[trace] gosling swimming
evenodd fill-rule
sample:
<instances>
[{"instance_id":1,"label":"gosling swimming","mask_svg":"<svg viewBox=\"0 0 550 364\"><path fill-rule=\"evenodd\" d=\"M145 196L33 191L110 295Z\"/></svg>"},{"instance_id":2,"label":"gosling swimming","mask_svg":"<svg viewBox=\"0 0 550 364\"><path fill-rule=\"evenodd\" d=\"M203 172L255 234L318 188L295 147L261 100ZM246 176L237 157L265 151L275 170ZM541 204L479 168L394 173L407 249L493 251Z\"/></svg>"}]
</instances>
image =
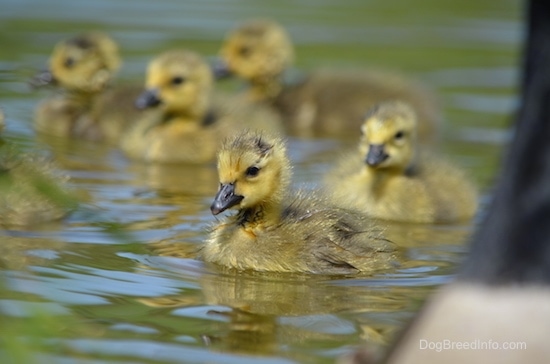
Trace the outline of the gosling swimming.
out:
<instances>
[{"instance_id":1,"label":"gosling swimming","mask_svg":"<svg viewBox=\"0 0 550 364\"><path fill-rule=\"evenodd\" d=\"M115 143L130 122L141 114L134 106L134 99L139 95L140 87L122 86L112 87L111 83L121 64L118 46L114 40L103 32L88 32L57 43L49 60L49 70L41 73L33 80L33 85L38 86L52 85L58 88L58 93L39 104L35 112L34 127L38 133L63 137L74 137L85 140Z\"/></svg>"},{"instance_id":2,"label":"gosling swimming","mask_svg":"<svg viewBox=\"0 0 550 364\"><path fill-rule=\"evenodd\" d=\"M130 158L147 162L166 163L203 163L215 161L216 151L225 136L247 126L268 130L280 130L280 121L276 114L259 106L246 105L244 101L234 99L227 95L216 94L212 93L213 77L210 67L199 54L189 50L174 50L163 53L151 61L147 69L145 89L136 100L136 106L141 109L151 109L155 112L134 122L133 126L121 138L121 148Z\"/></svg>"},{"instance_id":3,"label":"gosling swimming","mask_svg":"<svg viewBox=\"0 0 550 364\"><path fill-rule=\"evenodd\" d=\"M477 206L477 190L464 172L449 161L417 147L417 116L413 108L406 103L396 101L379 104L368 112L361 130L362 135L358 150L346 155L338 162L337 167L326 176L326 188L333 192L334 199L339 203L356 207L373 217L389 220L424 223L437 223L463 221L469 219L475 214Z\"/></svg>"},{"instance_id":4,"label":"gosling swimming","mask_svg":"<svg viewBox=\"0 0 550 364\"><path fill-rule=\"evenodd\" d=\"M247 82L249 87L247 92L248 98L271 106L281 114L288 132L301 135L311 135L351 136L360 127L365 110L382 101L397 99L409 101L419 116L419 132L421 140L432 140L436 137L438 124L441 118L441 111L434 93L424 85L393 73L370 70L345 71L339 70L317 70L290 80L287 74L294 58L294 50L290 37L282 26L271 20L260 19L245 22L229 33L220 50L221 62L216 69L220 75L235 75Z\"/></svg>"},{"instance_id":5,"label":"gosling swimming","mask_svg":"<svg viewBox=\"0 0 550 364\"><path fill-rule=\"evenodd\" d=\"M57 220L67 215L76 205L75 197L66 191L68 177L59 172L51 162L35 154L22 152L15 144L0 139L0 227L18 227L33 226L40 223ZM0 125L4 126L4 113L0 108Z\"/></svg>"},{"instance_id":6,"label":"gosling swimming","mask_svg":"<svg viewBox=\"0 0 550 364\"><path fill-rule=\"evenodd\" d=\"M220 187L211 207L212 214L217 215L228 209L236 209L237 213L224 219L214 226L198 256L204 261L239 270L328 274L354 274L388 267L395 256L396 250L395 245L385 239L381 230L362 214L342 208L334 207L318 192L289 192L291 169L282 138L258 132L244 131L226 140L218 153L218 168Z\"/></svg>"}]
</instances>

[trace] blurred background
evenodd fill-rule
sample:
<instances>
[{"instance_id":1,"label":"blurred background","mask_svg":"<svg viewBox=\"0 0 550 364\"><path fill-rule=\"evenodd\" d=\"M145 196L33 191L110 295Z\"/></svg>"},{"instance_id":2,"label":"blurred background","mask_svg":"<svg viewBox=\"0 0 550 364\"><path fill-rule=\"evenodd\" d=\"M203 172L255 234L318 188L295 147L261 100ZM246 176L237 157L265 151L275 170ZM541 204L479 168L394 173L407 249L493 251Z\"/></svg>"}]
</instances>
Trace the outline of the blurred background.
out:
<instances>
[{"instance_id":1,"label":"blurred background","mask_svg":"<svg viewBox=\"0 0 550 364\"><path fill-rule=\"evenodd\" d=\"M110 0L84 1L2 0L0 15L0 105L8 119L3 138L18 143L24 149L50 156L71 178L70 186L83 195L84 204L63 222L44 224L23 230L0 230L0 318L1 332L0 363L165 363L188 362L243 363L329 362L363 344L385 346L418 308L420 303L433 289L449 280L466 254L468 237L484 212L516 105L519 58L524 31L522 4L516 0L486 1L462 0L335 0L265 1L237 0L175 1ZM369 277L341 279L222 273L210 270L196 261L184 258L188 249L202 242L209 224L215 221L208 209L217 187L215 166L151 166L129 162L117 149L104 145L37 137L32 128L33 111L39 101L51 94L51 90L32 91L27 82L36 71L45 68L54 43L86 30L104 30L119 42L124 62L118 82L142 83L146 63L163 50L188 47L210 58L216 55L226 32L245 19L267 16L285 25L297 46L295 67L304 71L324 66L337 69L378 68L398 71L431 85L440 96L446 118L440 148L469 171L482 190L482 207L476 222L466 225L394 226L405 241L406 265ZM353 145L354 141L289 138L289 150L294 165L295 183L313 189L341 149ZM241 84L226 81L218 86L236 92Z\"/></svg>"}]
</instances>

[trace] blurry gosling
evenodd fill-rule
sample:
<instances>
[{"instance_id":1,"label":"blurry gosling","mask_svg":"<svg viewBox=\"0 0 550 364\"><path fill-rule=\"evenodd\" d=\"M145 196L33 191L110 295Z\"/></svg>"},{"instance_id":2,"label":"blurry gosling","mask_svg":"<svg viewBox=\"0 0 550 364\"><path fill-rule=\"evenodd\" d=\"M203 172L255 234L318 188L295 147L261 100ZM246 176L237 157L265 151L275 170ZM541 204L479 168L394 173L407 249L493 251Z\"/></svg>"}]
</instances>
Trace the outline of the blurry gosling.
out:
<instances>
[{"instance_id":1,"label":"blurry gosling","mask_svg":"<svg viewBox=\"0 0 550 364\"><path fill-rule=\"evenodd\" d=\"M6 228L32 226L41 223L60 219L69 213L76 205L75 197L66 191L68 177L61 174L52 163L34 154L22 152L15 144L0 139L0 226ZM4 113L0 108L0 124L4 126Z\"/></svg>"},{"instance_id":2,"label":"blurry gosling","mask_svg":"<svg viewBox=\"0 0 550 364\"><path fill-rule=\"evenodd\" d=\"M66 191L67 177L59 173L51 163L43 158L31 154L23 153L15 146L7 143L0 146L0 227L27 226L33 226L37 224L61 219L69 213L76 205L75 197Z\"/></svg>"},{"instance_id":3,"label":"blurry gosling","mask_svg":"<svg viewBox=\"0 0 550 364\"><path fill-rule=\"evenodd\" d=\"M380 230L362 214L341 208L334 207L327 203L321 194L302 191L295 193L289 191L291 169L283 140L263 133L244 131L225 141L218 154L218 168L220 188L211 206L212 214L217 215L227 209L236 209L237 213L217 223L199 254L202 260L237 270L326 274L354 274L388 267L395 256L395 245L384 238Z\"/></svg>"},{"instance_id":4,"label":"blurry gosling","mask_svg":"<svg viewBox=\"0 0 550 364\"><path fill-rule=\"evenodd\" d=\"M477 191L463 171L444 159L424 151L417 150L417 117L412 107L405 103L395 101L381 104L371 109L365 117L359 149L343 157L336 168L326 176L326 184L329 190L333 191L335 200L340 204L356 206L370 216L383 219L407 222L430 223L447 223L470 219L475 214L477 206Z\"/></svg>"},{"instance_id":5,"label":"blurry gosling","mask_svg":"<svg viewBox=\"0 0 550 364\"><path fill-rule=\"evenodd\" d=\"M136 101L136 106L141 109L151 109L156 112L135 121L133 126L121 139L121 146L126 155L133 159L149 162L164 163L202 163L215 161L216 152L221 141L227 135L247 126L268 130L280 130L280 121L276 114L259 106L247 106L243 100L236 100L228 96L212 94L213 76L210 67L198 53L187 50L172 50L164 53L152 60L148 66L144 90Z\"/></svg>"},{"instance_id":6,"label":"blurry gosling","mask_svg":"<svg viewBox=\"0 0 550 364\"><path fill-rule=\"evenodd\" d=\"M245 22L229 33L220 49L221 63L216 66L217 75L224 76L234 74L249 84L248 95L250 99L270 105L281 114L289 132L302 135L319 135L350 136L360 127L365 109L385 100L401 99L409 102L420 117L419 134L421 140L433 140L437 133L437 126L441 118L441 111L434 94L423 85L392 73L369 70L348 71L336 70L317 70L288 81L287 72L293 62L294 52L290 37L282 26L271 20L261 19Z\"/></svg>"},{"instance_id":7,"label":"blurry gosling","mask_svg":"<svg viewBox=\"0 0 550 364\"><path fill-rule=\"evenodd\" d=\"M101 32L88 32L57 43L49 60L49 70L39 73L31 82L33 86L40 87L50 85L58 87L60 92L39 104L35 112L35 128L39 133L61 137L76 137L84 140L115 142L125 129L129 121L137 117L139 113L132 102L139 94L141 88L128 86L111 87L110 83L121 64L118 46L108 35Z\"/></svg>"}]
</instances>

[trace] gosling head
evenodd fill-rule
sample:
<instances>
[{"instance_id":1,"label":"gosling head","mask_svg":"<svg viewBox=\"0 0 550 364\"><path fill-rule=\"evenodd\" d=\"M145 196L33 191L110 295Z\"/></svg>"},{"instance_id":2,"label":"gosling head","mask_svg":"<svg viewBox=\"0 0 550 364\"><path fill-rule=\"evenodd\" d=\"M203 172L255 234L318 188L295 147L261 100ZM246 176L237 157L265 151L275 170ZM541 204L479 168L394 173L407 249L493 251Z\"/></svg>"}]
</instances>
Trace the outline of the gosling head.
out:
<instances>
[{"instance_id":1,"label":"gosling head","mask_svg":"<svg viewBox=\"0 0 550 364\"><path fill-rule=\"evenodd\" d=\"M239 77L252 82L256 80L277 78L285 69L292 64L294 57L294 50L289 36L282 26L270 20L260 19L246 22L229 33L221 49L220 54L223 62L216 67L217 75L235 74Z\"/></svg>"},{"instance_id":2,"label":"gosling head","mask_svg":"<svg viewBox=\"0 0 550 364\"><path fill-rule=\"evenodd\" d=\"M212 213L216 215L230 208L241 209L253 208L260 205L280 202L284 193L290 182L290 167L286 152L285 144L281 138L266 135L258 132L244 131L228 139L223 143L218 155L218 171L220 183L219 190L211 206Z\"/></svg>"},{"instance_id":3,"label":"gosling head","mask_svg":"<svg viewBox=\"0 0 550 364\"><path fill-rule=\"evenodd\" d=\"M414 158L416 139L416 115L413 109L407 103L395 101L380 104L369 110L365 117L365 121L361 128L362 135L359 147L362 155L365 156L365 163L369 168L380 169L392 169L403 170L407 168Z\"/></svg>"},{"instance_id":4,"label":"gosling head","mask_svg":"<svg viewBox=\"0 0 550 364\"><path fill-rule=\"evenodd\" d=\"M205 113L208 106L213 80L212 73L208 65L201 56L191 51L183 50L165 52L149 63L146 75L145 89L136 101L136 106L140 109L161 106L166 112L186 115L194 117L200 117Z\"/></svg>"},{"instance_id":5,"label":"gosling head","mask_svg":"<svg viewBox=\"0 0 550 364\"><path fill-rule=\"evenodd\" d=\"M99 32L92 32L82 34L59 43L55 46L49 61L49 70L40 72L31 83L38 86L56 83L70 91L93 93L103 90L120 66L121 61L117 44L106 34Z\"/></svg>"}]
</instances>

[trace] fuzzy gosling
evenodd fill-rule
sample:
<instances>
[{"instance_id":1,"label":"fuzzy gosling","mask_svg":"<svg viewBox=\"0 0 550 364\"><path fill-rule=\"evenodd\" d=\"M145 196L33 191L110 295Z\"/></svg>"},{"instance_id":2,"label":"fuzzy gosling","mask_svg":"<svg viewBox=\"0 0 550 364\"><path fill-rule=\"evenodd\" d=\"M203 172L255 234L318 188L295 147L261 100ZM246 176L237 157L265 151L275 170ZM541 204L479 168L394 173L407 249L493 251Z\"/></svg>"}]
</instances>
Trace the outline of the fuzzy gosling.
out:
<instances>
[{"instance_id":1,"label":"fuzzy gosling","mask_svg":"<svg viewBox=\"0 0 550 364\"><path fill-rule=\"evenodd\" d=\"M477 207L477 190L462 170L444 159L417 148L417 115L407 103L395 101L381 104L371 109L367 114L362 129L362 135L359 145L359 150L344 156L336 169L327 175L326 184L329 190L333 191L335 201L346 206L354 206L373 217L396 221L426 223L446 223L469 219L475 214Z\"/></svg>"},{"instance_id":2,"label":"fuzzy gosling","mask_svg":"<svg viewBox=\"0 0 550 364\"><path fill-rule=\"evenodd\" d=\"M207 62L196 52L184 49L167 51L156 57L149 63L146 74L145 89L136 100L136 106L141 109L149 109L152 113L136 121L121 138L120 146L126 155L132 159L155 163L193 163L197 164L215 162L216 152L224 137L248 126L269 130L280 130L279 119L276 114L259 106L246 104L243 100L213 91L213 75Z\"/></svg>"},{"instance_id":3,"label":"fuzzy gosling","mask_svg":"<svg viewBox=\"0 0 550 364\"><path fill-rule=\"evenodd\" d=\"M211 206L212 214L217 215L227 209L236 209L237 213L223 220L214 226L209 238L198 255L204 261L239 270L328 274L352 274L371 271L389 266L395 255L395 245L384 238L380 230L366 217L360 213L332 206L318 191L314 193L301 191L294 194L288 190L291 177L291 169L284 142L281 138L256 132L244 131L225 141L218 154L218 168L220 188Z\"/></svg>"},{"instance_id":4,"label":"fuzzy gosling","mask_svg":"<svg viewBox=\"0 0 550 364\"><path fill-rule=\"evenodd\" d=\"M419 82L395 73L371 69L346 70L340 69L317 69L298 76L288 77L296 71L290 72L295 53L291 38L282 25L268 19L254 19L242 23L229 33L220 50L221 59L216 69L218 76L234 75L245 81L248 86L246 95L252 100L270 106L280 114L288 132L299 135L350 136L359 128L366 108L387 100L402 99L410 103L421 118L419 133L422 140L431 141L437 137L437 131L441 117L441 112L437 98L431 90Z\"/></svg>"},{"instance_id":5,"label":"fuzzy gosling","mask_svg":"<svg viewBox=\"0 0 550 364\"><path fill-rule=\"evenodd\" d=\"M133 106L133 101L139 94L140 88L127 85L113 87L111 83L121 64L118 45L109 35L101 32L87 32L60 42L55 46L49 61L49 69L38 74L31 82L34 87L57 86L57 92L39 104L35 111L34 127L38 133L62 137L74 137L91 141L115 143L131 121L142 114Z\"/></svg>"}]
</instances>

